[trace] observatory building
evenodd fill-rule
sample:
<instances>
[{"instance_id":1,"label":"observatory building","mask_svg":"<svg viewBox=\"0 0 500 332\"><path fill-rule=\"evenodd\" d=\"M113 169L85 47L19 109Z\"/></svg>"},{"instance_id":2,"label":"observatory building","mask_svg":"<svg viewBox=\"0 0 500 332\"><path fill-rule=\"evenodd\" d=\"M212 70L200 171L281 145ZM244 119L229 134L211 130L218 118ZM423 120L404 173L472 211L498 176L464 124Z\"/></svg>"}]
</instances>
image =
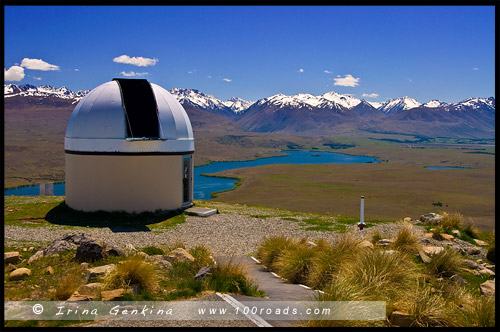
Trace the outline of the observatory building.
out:
<instances>
[{"instance_id":1,"label":"observatory building","mask_svg":"<svg viewBox=\"0 0 500 332\"><path fill-rule=\"evenodd\" d=\"M95 88L82 99L74 109L67 125L65 137L65 148L66 204L73 209L84 211L121 211L137 213L146 211L171 210L192 206L193 188L193 163L194 141L191 124L186 112L178 101L165 89L144 79L114 79Z\"/></svg>"}]
</instances>

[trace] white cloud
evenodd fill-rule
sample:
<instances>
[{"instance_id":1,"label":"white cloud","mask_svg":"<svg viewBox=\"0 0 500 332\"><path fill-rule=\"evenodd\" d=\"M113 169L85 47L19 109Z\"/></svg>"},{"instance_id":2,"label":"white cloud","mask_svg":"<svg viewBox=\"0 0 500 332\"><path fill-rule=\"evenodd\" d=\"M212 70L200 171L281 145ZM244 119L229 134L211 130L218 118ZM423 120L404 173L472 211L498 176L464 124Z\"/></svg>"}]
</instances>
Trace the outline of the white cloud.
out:
<instances>
[{"instance_id":1,"label":"white cloud","mask_svg":"<svg viewBox=\"0 0 500 332\"><path fill-rule=\"evenodd\" d=\"M193 74L198 71L195 69L187 72L189 73L187 74Z\"/></svg>"},{"instance_id":2,"label":"white cloud","mask_svg":"<svg viewBox=\"0 0 500 332\"><path fill-rule=\"evenodd\" d=\"M328 74L332 74L333 72L328 70L324 70L324 73Z\"/></svg>"},{"instance_id":3,"label":"white cloud","mask_svg":"<svg viewBox=\"0 0 500 332\"><path fill-rule=\"evenodd\" d=\"M338 74L338 78L334 78L335 83L334 84L334 85L352 87L354 87L360 84L358 83L360 79L361 78L354 78L351 74L347 74L345 77L341 78Z\"/></svg>"},{"instance_id":4,"label":"white cloud","mask_svg":"<svg viewBox=\"0 0 500 332\"><path fill-rule=\"evenodd\" d=\"M128 72L126 72L122 71L120 74L127 77L142 76L148 75L149 74L148 72L138 73L132 71Z\"/></svg>"},{"instance_id":5,"label":"white cloud","mask_svg":"<svg viewBox=\"0 0 500 332\"><path fill-rule=\"evenodd\" d=\"M52 71L61 69L58 67L60 66L50 64L40 59L34 59L24 58L22 61L20 66L31 70Z\"/></svg>"},{"instance_id":6,"label":"white cloud","mask_svg":"<svg viewBox=\"0 0 500 332\"><path fill-rule=\"evenodd\" d=\"M408 79L409 83L412 83L412 79L410 78Z\"/></svg>"},{"instance_id":7,"label":"white cloud","mask_svg":"<svg viewBox=\"0 0 500 332\"><path fill-rule=\"evenodd\" d=\"M303 73L304 71L305 70L301 68L297 71L300 73Z\"/></svg>"},{"instance_id":8,"label":"white cloud","mask_svg":"<svg viewBox=\"0 0 500 332\"><path fill-rule=\"evenodd\" d=\"M379 96L379 94L375 93L368 94L364 93L363 92L362 97L374 98L378 98Z\"/></svg>"},{"instance_id":9,"label":"white cloud","mask_svg":"<svg viewBox=\"0 0 500 332\"><path fill-rule=\"evenodd\" d=\"M20 81L25 77L24 68L23 68L19 66L12 66L7 70L6 71L4 67L4 77L5 81Z\"/></svg>"},{"instance_id":10,"label":"white cloud","mask_svg":"<svg viewBox=\"0 0 500 332\"><path fill-rule=\"evenodd\" d=\"M210 80L212 77L213 76L207 75L207 76Z\"/></svg>"},{"instance_id":11,"label":"white cloud","mask_svg":"<svg viewBox=\"0 0 500 332\"><path fill-rule=\"evenodd\" d=\"M80 70L77 68L73 69L78 72Z\"/></svg>"},{"instance_id":12,"label":"white cloud","mask_svg":"<svg viewBox=\"0 0 500 332\"><path fill-rule=\"evenodd\" d=\"M39 81L43 79L40 77L33 77L34 79Z\"/></svg>"},{"instance_id":13,"label":"white cloud","mask_svg":"<svg viewBox=\"0 0 500 332\"><path fill-rule=\"evenodd\" d=\"M474 71L478 71L480 69L478 67L474 67L473 69Z\"/></svg>"},{"instance_id":14,"label":"white cloud","mask_svg":"<svg viewBox=\"0 0 500 332\"><path fill-rule=\"evenodd\" d=\"M223 78L222 80L227 82L231 82L232 80L228 78Z\"/></svg>"},{"instance_id":15,"label":"white cloud","mask_svg":"<svg viewBox=\"0 0 500 332\"><path fill-rule=\"evenodd\" d=\"M152 66L154 66L159 60L155 58L134 57L130 57L127 55L122 55L114 58L113 61L119 63L129 64L141 67Z\"/></svg>"}]
</instances>

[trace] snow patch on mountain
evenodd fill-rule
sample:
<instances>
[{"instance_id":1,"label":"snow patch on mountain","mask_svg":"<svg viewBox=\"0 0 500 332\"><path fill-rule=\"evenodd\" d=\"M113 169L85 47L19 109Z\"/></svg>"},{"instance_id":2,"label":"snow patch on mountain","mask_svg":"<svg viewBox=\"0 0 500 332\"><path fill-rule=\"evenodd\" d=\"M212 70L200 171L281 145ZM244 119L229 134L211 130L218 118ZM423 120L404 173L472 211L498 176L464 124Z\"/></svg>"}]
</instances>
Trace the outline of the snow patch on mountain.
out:
<instances>
[{"instance_id":1,"label":"snow patch on mountain","mask_svg":"<svg viewBox=\"0 0 500 332\"><path fill-rule=\"evenodd\" d=\"M424 107L430 108L434 108L446 106L448 105L447 103L437 100L432 100L422 105Z\"/></svg>"},{"instance_id":2,"label":"snow patch on mountain","mask_svg":"<svg viewBox=\"0 0 500 332\"><path fill-rule=\"evenodd\" d=\"M76 92L71 91L65 87L57 88L51 87L53 86L42 85L38 87L27 84L23 85L7 84L9 85L4 84L4 98L19 96L54 97L73 100L73 104L76 103L84 97L91 90L83 90Z\"/></svg>"},{"instance_id":3,"label":"snow patch on mountain","mask_svg":"<svg viewBox=\"0 0 500 332\"><path fill-rule=\"evenodd\" d=\"M382 103L382 105L378 109L387 114L388 115L394 114L404 110L407 110L421 106L421 103L420 103L414 99L407 96L405 96L405 97L393 99L389 99L388 101Z\"/></svg>"}]
</instances>

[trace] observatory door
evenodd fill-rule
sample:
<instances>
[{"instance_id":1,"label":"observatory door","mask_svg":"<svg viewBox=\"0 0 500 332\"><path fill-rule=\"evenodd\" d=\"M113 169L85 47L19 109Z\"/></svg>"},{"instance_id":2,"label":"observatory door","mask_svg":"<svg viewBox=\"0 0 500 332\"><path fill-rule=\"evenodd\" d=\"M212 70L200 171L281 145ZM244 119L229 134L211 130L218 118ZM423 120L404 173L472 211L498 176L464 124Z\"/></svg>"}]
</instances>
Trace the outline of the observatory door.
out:
<instances>
[{"instance_id":1,"label":"observatory door","mask_svg":"<svg viewBox=\"0 0 500 332\"><path fill-rule=\"evenodd\" d=\"M187 205L191 204L191 199L192 177L192 165L191 167L192 160L192 156L184 156L183 159L183 180L182 178L183 186L183 205Z\"/></svg>"}]
</instances>

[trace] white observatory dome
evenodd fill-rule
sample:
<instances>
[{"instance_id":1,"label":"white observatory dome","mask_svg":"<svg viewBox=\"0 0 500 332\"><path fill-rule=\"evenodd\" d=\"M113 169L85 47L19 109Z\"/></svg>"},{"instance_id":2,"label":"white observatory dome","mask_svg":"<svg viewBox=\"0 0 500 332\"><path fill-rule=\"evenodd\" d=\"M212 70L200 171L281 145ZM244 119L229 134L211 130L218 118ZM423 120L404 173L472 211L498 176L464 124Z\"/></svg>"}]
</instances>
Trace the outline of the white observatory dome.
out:
<instances>
[{"instance_id":1,"label":"white observatory dome","mask_svg":"<svg viewBox=\"0 0 500 332\"><path fill-rule=\"evenodd\" d=\"M65 137L65 151L76 153L123 153L127 154L156 153L162 154L194 151L194 142L193 133L190 121L185 111L178 101L165 89L144 79L114 79L95 88L80 101L75 108L67 125Z\"/></svg>"}]
</instances>

